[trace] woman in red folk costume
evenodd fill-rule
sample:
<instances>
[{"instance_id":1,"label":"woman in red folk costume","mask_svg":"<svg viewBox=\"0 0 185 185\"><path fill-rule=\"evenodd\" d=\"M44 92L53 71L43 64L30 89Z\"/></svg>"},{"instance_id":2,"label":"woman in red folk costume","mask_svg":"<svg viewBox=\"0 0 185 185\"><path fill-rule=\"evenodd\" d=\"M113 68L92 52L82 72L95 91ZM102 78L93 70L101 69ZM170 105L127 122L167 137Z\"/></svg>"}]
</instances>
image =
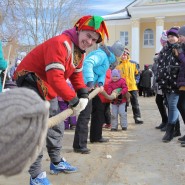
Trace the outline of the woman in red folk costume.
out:
<instances>
[{"instance_id":1,"label":"woman in red folk costume","mask_svg":"<svg viewBox=\"0 0 185 185\"><path fill-rule=\"evenodd\" d=\"M39 45L26 56L16 70L14 77L19 87L25 87L35 90L44 100L49 100L51 104L50 111L50 116L53 116L59 113L57 98L58 95L64 100L68 102L76 114L79 114L86 106L88 102L88 91L84 83L82 73L82 66L86 49L97 43L104 41L105 35L108 39L108 32L103 18L99 16L89 16L91 15L83 17L77 21L73 28L65 31L61 34L50 39ZM50 167L51 173L56 174L63 172L73 172L77 170L76 167L72 166L60 157L60 153L62 145L63 128L64 126L63 121L62 123L48 129L47 140L47 149L51 160ZM30 185L49 185L51 184L46 176L46 172L42 172L41 165L42 154L40 154L35 162L30 166L29 172L31 176L30 181ZM74 87L74 91L69 87L66 81L68 77Z\"/></svg>"}]
</instances>

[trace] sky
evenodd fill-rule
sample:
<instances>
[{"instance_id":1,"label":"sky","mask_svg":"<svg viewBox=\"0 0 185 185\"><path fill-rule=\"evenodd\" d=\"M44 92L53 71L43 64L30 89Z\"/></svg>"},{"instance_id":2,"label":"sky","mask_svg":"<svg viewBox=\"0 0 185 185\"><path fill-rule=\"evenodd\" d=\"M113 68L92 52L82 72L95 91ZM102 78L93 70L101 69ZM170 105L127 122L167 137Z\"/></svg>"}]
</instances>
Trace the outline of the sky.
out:
<instances>
[{"instance_id":1,"label":"sky","mask_svg":"<svg viewBox=\"0 0 185 185\"><path fill-rule=\"evenodd\" d=\"M101 16L109 14L120 10L125 8L126 6L132 2L134 1L132 0L87 0L87 3L88 9L90 12L92 14Z\"/></svg>"}]
</instances>

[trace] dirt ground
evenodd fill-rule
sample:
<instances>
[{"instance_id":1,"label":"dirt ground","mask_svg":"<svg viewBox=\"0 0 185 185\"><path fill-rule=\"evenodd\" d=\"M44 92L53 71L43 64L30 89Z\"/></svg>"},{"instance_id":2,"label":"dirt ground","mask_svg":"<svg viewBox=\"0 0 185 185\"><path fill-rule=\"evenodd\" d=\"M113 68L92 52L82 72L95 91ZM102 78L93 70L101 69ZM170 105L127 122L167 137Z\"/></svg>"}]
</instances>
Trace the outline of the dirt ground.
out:
<instances>
[{"instance_id":1,"label":"dirt ground","mask_svg":"<svg viewBox=\"0 0 185 185\"><path fill-rule=\"evenodd\" d=\"M66 174L62 173L56 176L49 174L49 160L46 149L44 153L43 168L47 173L52 185L185 185L185 160L184 158L185 148L181 147L176 138L169 143L163 143L161 140L164 134L165 133L155 129L155 126L159 124L161 120L156 106L154 97L147 98L139 97L140 107L144 124L142 125L136 125L132 117L131 107L128 108L128 119L129 125L127 131L112 132L108 129L104 129L103 136L109 138L111 142L104 144L97 143L93 144L88 143L88 147L92 150L90 154L78 154L73 152L72 145L74 130L66 131L64 137L62 155L73 165L78 167L78 173ZM0 177L0 185L29 185L29 175L26 169L22 174L10 178ZM181 129L182 135L185 134L185 127L181 121ZM107 155L113 157L107 159Z\"/></svg>"}]
</instances>

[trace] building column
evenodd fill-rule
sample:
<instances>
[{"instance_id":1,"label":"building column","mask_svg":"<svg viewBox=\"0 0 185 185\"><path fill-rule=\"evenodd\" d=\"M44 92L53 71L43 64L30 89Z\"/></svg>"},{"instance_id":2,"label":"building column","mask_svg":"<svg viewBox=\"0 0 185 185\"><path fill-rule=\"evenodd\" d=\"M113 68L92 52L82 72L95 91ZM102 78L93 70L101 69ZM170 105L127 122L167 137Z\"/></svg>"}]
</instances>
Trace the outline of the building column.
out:
<instances>
[{"instance_id":1,"label":"building column","mask_svg":"<svg viewBox=\"0 0 185 185\"><path fill-rule=\"evenodd\" d=\"M164 17L157 17L155 18L156 20L156 46L155 51L156 53L160 51L162 47L160 41L160 39L162 35L162 33L164 29Z\"/></svg>"},{"instance_id":2,"label":"building column","mask_svg":"<svg viewBox=\"0 0 185 185\"><path fill-rule=\"evenodd\" d=\"M131 45L131 59L139 63L139 59L140 47L139 48L140 44L140 23L139 19L132 19L132 30Z\"/></svg>"}]
</instances>

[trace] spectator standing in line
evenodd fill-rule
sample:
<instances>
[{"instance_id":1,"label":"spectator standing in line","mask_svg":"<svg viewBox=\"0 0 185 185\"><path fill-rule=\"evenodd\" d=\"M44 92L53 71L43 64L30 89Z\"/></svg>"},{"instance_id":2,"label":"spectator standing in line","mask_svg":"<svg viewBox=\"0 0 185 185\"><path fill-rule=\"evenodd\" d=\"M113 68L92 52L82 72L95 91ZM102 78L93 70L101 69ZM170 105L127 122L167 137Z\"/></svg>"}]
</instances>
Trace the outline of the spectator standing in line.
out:
<instances>
[{"instance_id":1,"label":"spectator standing in line","mask_svg":"<svg viewBox=\"0 0 185 185\"><path fill-rule=\"evenodd\" d=\"M158 87L158 83L156 81L157 73L158 57L159 53L156 53L154 57L154 62L152 66L152 70L154 75L153 82L153 88L156 95L156 96L155 100L159 111L162 119L162 121L159 125L154 128L158 129L161 129L161 131L166 131L166 126L168 121L167 108L167 101L165 97L163 92ZM166 46L167 42L167 35L166 30L163 30L160 41L162 47Z\"/></svg>"},{"instance_id":2,"label":"spectator standing in line","mask_svg":"<svg viewBox=\"0 0 185 185\"><path fill-rule=\"evenodd\" d=\"M129 93L131 94L131 98L130 100L132 107L133 115L134 121L135 119L135 124L143 124L143 122L141 118L141 116L138 99L138 90L135 77L138 75L139 71L138 71L136 63L131 60L130 59L130 53L128 49L129 48L125 48L124 52L122 56L120 64L116 67L121 73L121 77L126 79L126 81Z\"/></svg>"},{"instance_id":3,"label":"spectator standing in line","mask_svg":"<svg viewBox=\"0 0 185 185\"><path fill-rule=\"evenodd\" d=\"M179 74L178 75L177 84L179 88L179 99L177 105L178 110L179 110L184 123L185 125L185 25L178 30L179 40L179 42L182 44L179 44L179 48L178 46L175 50L174 48L175 54L178 58L180 62ZM177 140L181 142L181 146L185 147L185 135Z\"/></svg>"},{"instance_id":4,"label":"spectator standing in line","mask_svg":"<svg viewBox=\"0 0 185 185\"><path fill-rule=\"evenodd\" d=\"M152 96L151 91L151 79L153 75L152 71L149 69L149 65L145 64L147 65L144 65L144 70L142 72L142 78L140 84L141 87L143 87L143 95L144 97L148 97Z\"/></svg>"},{"instance_id":5,"label":"spectator standing in line","mask_svg":"<svg viewBox=\"0 0 185 185\"><path fill-rule=\"evenodd\" d=\"M176 55L175 56L174 50L177 46L178 40L179 38L178 33L179 27L173 27L167 31L167 39L168 37L167 45L163 47L159 54L158 60L157 73L157 80L159 89L161 89L165 96L167 100L168 110L168 123L166 128L166 132L163 138L162 139L163 142L169 142L173 139L175 126L178 121L179 117L179 112L177 108L177 104L179 97L179 91L177 85L177 79L179 71L179 68L180 62Z\"/></svg>"}]
</instances>

